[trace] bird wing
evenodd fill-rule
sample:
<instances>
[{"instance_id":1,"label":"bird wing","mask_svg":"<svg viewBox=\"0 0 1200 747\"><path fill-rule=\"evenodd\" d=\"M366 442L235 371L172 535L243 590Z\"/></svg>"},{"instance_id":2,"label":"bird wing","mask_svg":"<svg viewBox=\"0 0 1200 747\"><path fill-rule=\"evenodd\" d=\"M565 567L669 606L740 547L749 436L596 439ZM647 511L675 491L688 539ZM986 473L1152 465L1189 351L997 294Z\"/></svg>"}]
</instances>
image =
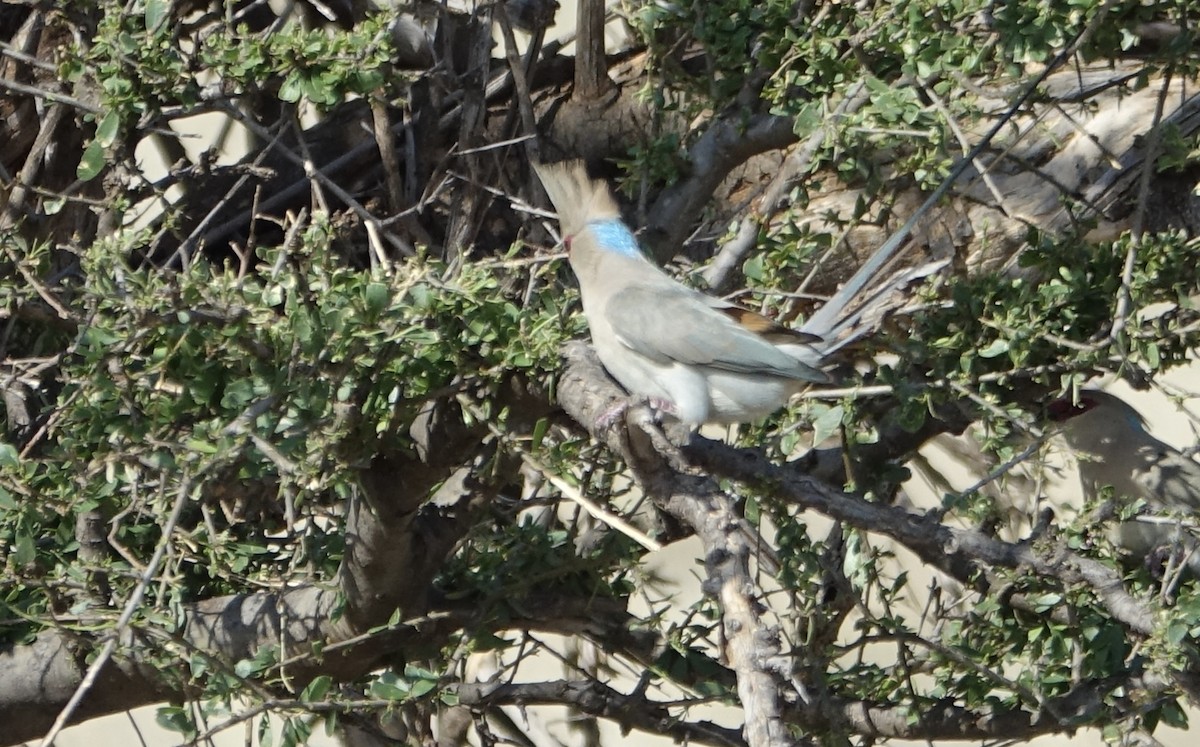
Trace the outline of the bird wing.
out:
<instances>
[{"instance_id":1,"label":"bird wing","mask_svg":"<svg viewBox=\"0 0 1200 747\"><path fill-rule=\"evenodd\" d=\"M780 324L771 319L756 312L720 299L700 294L710 307L728 317L739 326L762 337L771 344L812 344L821 342L823 338L814 334L790 328Z\"/></svg>"},{"instance_id":2,"label":"bird wing","mask_svg":"<svg viewBox=\"0 0 1200 747\"><path fill-rule=\"evenodd\" d=\"M1158 442L1153 445L1142 446L1137 451L1137 456L1144 461L1145 468L1138 471L1135 478L1138 484L1167 508L1176 509L1200 510L1200 464L1165 444Z\"/></svg>"},{"instance_id":3,"label":"bird wing","mask_svg":"<svg viewBox=\"0 0 1200 747\"><path fill-rule=\"evenodd\" d=\"M615 292L604 306L604 314L620 342L631 350L659 363L675 362L693 366L705 366L736 373L759 374L791 379L825 382L829 379L825 374L780 350L766 338L741 326L720 307L729 305L684 287L632 285ZM709 301L717 301L716 309Z\"/></svg>"}]
</instances>

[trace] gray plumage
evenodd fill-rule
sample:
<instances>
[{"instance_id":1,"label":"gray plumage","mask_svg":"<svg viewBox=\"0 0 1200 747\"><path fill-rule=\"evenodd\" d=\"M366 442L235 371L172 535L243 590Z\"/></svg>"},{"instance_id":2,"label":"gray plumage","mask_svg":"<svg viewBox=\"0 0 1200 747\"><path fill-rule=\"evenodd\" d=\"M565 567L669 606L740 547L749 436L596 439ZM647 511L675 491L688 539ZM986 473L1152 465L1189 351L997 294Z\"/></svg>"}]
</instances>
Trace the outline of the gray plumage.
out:
<instances>
[{"instance_id":1,"label":"gray plumage","mask_svg":"<svg viewBox=\"0 0 1200 747\"><path fill-rule=\"evenodd\" d=\"M755 421L782 407L792 395L812 384L831 381L821 368L823 343L819 335L784 328L757 314L690 289L669 276L642 253L632 232L620 221L619 209L606 184L589 178L582 161L533 166L558 213L571 265L580 285L583 306L597 354L609 373L631 394L647 398L689 425Z\"/></svg>"},{"instance_id":2,"label":"gray plumage","mask_svg":"<svg viewBox=\"0 0 1200 747\"><path fill-rule=\"evenodd\" d=\"M1140 413L1120 398L1103 391L1089 389L1081 391L1077 406L1061 401L1051 406L1052 416L1063 422L1063 436L1076 454L1085 495L1096 497L1105 486L1111 486L1118 500L1144 500L1150 510L1158 514L1193 515L1200 507L1200 464L1150 434ZM1146 516L1117 526L1114 539L1124 548L1135 554L1146 554L1161 546L1180 542L1189 551L1197 545L1180 523L1161 516ZM1193 554L1191 564L1194 570L1200 569L1200 556Z\"/></svg>"}]
</instances>

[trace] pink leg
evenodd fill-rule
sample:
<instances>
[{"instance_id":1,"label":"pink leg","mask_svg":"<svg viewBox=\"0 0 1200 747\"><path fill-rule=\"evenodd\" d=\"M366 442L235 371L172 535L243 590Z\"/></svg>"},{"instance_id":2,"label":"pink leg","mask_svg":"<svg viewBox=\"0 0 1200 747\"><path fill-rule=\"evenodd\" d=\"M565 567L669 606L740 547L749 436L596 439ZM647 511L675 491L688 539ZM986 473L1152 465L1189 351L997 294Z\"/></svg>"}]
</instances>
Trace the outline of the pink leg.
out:
<instances>
[{"instance_id":1,"label":"pink leg","mask_svg":"<svg viewBox=\"0 0 1200 747\"><path fill-rule=\"evenodd\" d=\"M628 398L618 402L604 412L597 418L596 425L597 430L605 430L612 426L631 406L644 403L649 405L655 412L673 415L677 413L674 404L668 400L657 397L652 397L645 399Z\"/></svg>"}]
</instances>

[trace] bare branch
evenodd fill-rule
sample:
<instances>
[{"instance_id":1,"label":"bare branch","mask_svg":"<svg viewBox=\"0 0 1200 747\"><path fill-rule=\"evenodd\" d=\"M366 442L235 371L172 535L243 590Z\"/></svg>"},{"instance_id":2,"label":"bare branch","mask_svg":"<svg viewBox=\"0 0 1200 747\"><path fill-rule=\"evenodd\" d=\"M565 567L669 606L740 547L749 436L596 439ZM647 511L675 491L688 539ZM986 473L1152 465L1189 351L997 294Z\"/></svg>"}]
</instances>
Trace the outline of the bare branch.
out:
<instances>
[{"instance_id":1,"label":"bare branch","mask_svg":"<svg viewBox=\"0 0 1200 747\"><path fill-rule=\"evenodd\" d=\"M610 719L626 730L633 728L670 736L681 742L738 747L746 744L735 730L704 721L686 721L672 715L664 704L655 703L637 695L624 695L594 680L583 681L552 681L514 684L500 683L467 683L455 685L452 689L463 704L475 706L502 705L570 705L590 715Z\"/></svg>"},{"instance_id":2,"label":"bare branch","mask_svg":"<svg viewBox=\"0 0 1200 747\"><path fill-rule=\"evenodd\" d=\"M737 449L706 440L699 440L688 449L688 455L713 474L753 484L769 486L782 498L851 525L890 537L909 548L927 563L965 584L975 585L983 566L1027 568L1040 575L1057 579L1067 585L1084 583L1091 587L1113 617L1137 633L1149 636L1158 629L1155 611L1129 594L1124 587L1120 574L1102 563L1075 554L1062 547L1047 547L1037 542L1007 543L976 531L945 526L929 518L915 515L900 507L870 502L860 497L839 491L807 476L773 464L758 452Z\"/></svg>"},{"instance_id":3,"label":"bare branch","mask_svg":"<svg viewBox=\"0 0 1200 747\"><path fill-rule=\"evenodd\" d=\"M690 174L663 191L648 212L651 220L642 233L644 243L659 261L665 261L678 252L686 235L717 187L735 167L754 155L788 146L796 140L792 121L787 118L764 114L747 116L742 112L732 112L715 121L690 150Z\"/></svg>"}]
</instances>

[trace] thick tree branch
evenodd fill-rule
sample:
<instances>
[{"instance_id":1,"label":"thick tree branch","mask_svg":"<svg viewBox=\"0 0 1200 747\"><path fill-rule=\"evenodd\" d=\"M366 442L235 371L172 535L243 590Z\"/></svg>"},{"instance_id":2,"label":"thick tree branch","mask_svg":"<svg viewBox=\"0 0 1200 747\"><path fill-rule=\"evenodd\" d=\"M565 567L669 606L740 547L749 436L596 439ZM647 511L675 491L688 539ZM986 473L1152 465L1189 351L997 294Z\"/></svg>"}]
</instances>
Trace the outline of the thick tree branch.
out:
<instances>
[{"instance_id":1,"label":"thick tree branch","mask_svg":"<svg viewBox=\"0 0 1200 747\"><path fill-rule=\"evenodd\" d=\"M743 733L750 746L787 745L793 743L783 720L784 699L781 690L782 676L790 665L781 663L779 629L766 622L766 612L759 600L763 593L751 572L750 565L753 549L742 531L734 497L725 493L709 478L688 478L665 469L666 462L655 464L644 463L633 468L649 495L667 510L693 528L703 543L706 576L705 591L715 597L721 605L726 657L737 676L737 690L747 718Z\"/></svg>"},{"instance_id":2,"label":"thick tree branch","mask_svg":"<svg viewBox=\"0 0 1200 747\"><path fill-rule=\"evenodd\" d=\"M836 490L814 479L773 464L763 456L751 450L737 449L710 441L697 440L687 453L712 474L768 488L780 498L860 528L887 536L906 546L929 564L965 584L977 586L984 567L1027 568L1039 575L1056 579L1066 585L1086 584L1095 592L1111 615L1135 632L1148 636L1157 629L1155 612L1125 590L1120 574L1101 563L1071 552L1061 545L1039 542L1007 543L977 531L944 526L930 517L914 515L901 507L874 503L857 496Z\"/></svg>"},{"instance_id":3,"label":"thick tree branch","mask_svg":"<svg viewBox=\"0 0 1200 747\"><path fill-rule=\"evenodd\" d=\"M898 506L877 503L840 491L787 465L775 465L758 451L733 447L696 436L686 450L687 458L711 475L765 487L783 499L853 526L887 536L906 546L928 564L967 585L978 586L986 567L1025 568L1068 585L1087 583L1115 618L1139 634L1148 635L1156 630L1155 612L1127 592L1118 573L1104 564L1072 553L1063 547L1034 542L1007 543L977 531L944 526L931 517L915 515ZM602 413L621 397L620 389L603 372L598 360L586 346L574 345L566 351L569 364L559 389L559 398L565 409L582 424L594 424ZM594 435L605 438L613 449L629 454L628 445L612 430Z\"/></svg>"},{"instance_id":4,"label":"thick tree branch","mask_svg":"<svg viewBox=\"0 0 1200 747\"><path fill-rule=\"evenodd\" d=\"M496 623L480 605L457 601L448 605L434 598L435 612L392 629L339 643L329 643L338 632L332 617L342 595L334 589L312 586L291 590L284 594L246 594L209 599L186 610L184 624L177 638L158 631L142 631L106 666L73 717L74 722L168 700L186 698L190 695L177 689L182 683L168 683L153 663L161 655L178 659L181 645L184 655L200 654L220 662L231 671L238 660L251 658L264 646L279 644L291 660L284 668L297 690L320 673L345 681L379 666L397 651L415 659L433 655L452 633L461 630L493 630ZM85 657L95 644L89 639L67 631L44 631L33 643L0 648L0 723L6 724L0 746L40 738L78 685L86 666ZM654 635L632 625L623 600L549 595L512 600L511 611L525 610L505 622L508 627L544 631L564 635L584 635L639 654L649 667L666 645ZM319 658L310 655L316 643L328 644Z\"/></svg>"},{"instance_id":5,"label":"thick tree branch","mask_svg":"<svg viewBox=\"0 0 1200 747\"><path fill-rule=\"evenodd\" d=\"M757 154L786 147L796 141L792 119L765 114L747 115L744 111L730 112L711 123L705 133L690 150L690 174L662 192L649 211L650 220L642 233L643 243L660 262L664 262L678 252L685 238L716 189L733 168Z\"/></svg>"},{"instance_id":6,"label":"thick tree branch","mask_svg":"<svg viewBox=\"0 0 1200 747\"><path fill-rule=\"evenodd\" d=\"M923 705L918 709L888 704L838 700L826 705L841 720L836 726L868 738L888 739L952 740L1029 739L1038 736L1069 731L1112 708L1107 698L1122 687L1144 686L1135 676L1091 681L1077 687L1065 695L1045 701L1039 710L1017 708L983 711L964 708L951 702ZM832 728L834 723L819 725L831 711L810 709L805 723L810 728ZM1163 690L1160 682L1155 691Z\"/></svg>"},{"instance_id":7,"label":"thick tree branch","mask_svg":"<svg viewBox=\"0 0 1200 747\"><path fill-rule=\"evenodd\" d=\"M607 61L605 55L604 25L606 8L604 0L578 0L575 83L573 97L577 97L582 103L596 100L605 96L612 87L612 83L607 74Z\"/></svg>"},{"instance_id":8,"label":"thick tree branch","mask_svg":"<svg viewBox=\"0 0 1200 747\"><path fill-rule=\"evenodd\" d=\"M85 656L95 645L57 631L44 631L32 642L0 648L0 720L5 726L0 744L15 744L41 737L52 725L58 712L70 699L82 680L86 667ZM122 658L103 667L88 695L73 712L76 723L143 704L164 700L169 691Z\"/></svg>"},{"instance_id":9,"label":"thick tree branch","mask_svg":"<svg viewBox=\"0 0 1200 747\"><path fill-rule=\"evenodd\" d=\"M646 455L653 445L633 431L626 440L617 428L593 434L624 455L649 494L693 527L704 543L708 581L704 587L721 601L728 659L737 676L739 694L748 717L745 735L749 744L786 743L786 731L775 731L777 718L818 730L830 728L829 718L857 733L881 737L932 739L979 739L1004 735L1027 736L1063 731L1103 707L1103 694L1120 685L1107 681L1088 681L1069 694L1044 705L1051 718L1020 708L984 714L949 704L921 711L923 717L913 722L911 708L835 699L788 705L783 701L780 673L772 661L779 655L778 641L763 621L753 579L745 574L747 553L736 527L738 518L720 492L709 487L709 478L674 472L663 459ZM1024 568L1069 585L1087 584L1112 616L1137 634L1148 635L1156 631L1155 612L1126 591L1118 574L1103 564L1067 551L1064 547L1002 542L977 531L944 526L933 519L836 490L788 466L778 467L754 450L741 450L694 436L684 455L707 474L762 486L784 499L856 527L891 537L916 553L924 562L971 586L986 585L984 572L990 567ZM621 393L586 346L568 346L568 365L558 391L560 401L571 415L590 427Z\"/></svg>"},{"instance_id":10,"label":"thick tree branch","mask_svg":"<svg viewBox=\"0 0 1200 747\"><path fill-rule=\"evenodd\" d=\"M748 744L756 747L793 744L781 715L785 703L781 691L779 630L765 622L765 611L759 600L762 592L750 571L751 548L741 528L741 518L736 509L735 498L722 492L717 484L708 477L682 475L670 469L666 460L654 453L649 441L631 428L629 449L622 449L645 491L657 504L692 528L703 543L706 574L705 591L717 599L721 606L725 648L723 652L737 676L737 690L747 717L743 733ZM567 369L559 394L569 412L579 418L578 407L586 410L599 399L592 394L605 383L601 380L597 386L584 383L588 374L581 366ZM594 415L582 415L582 422L595 422Z\"/></svg>"},{"instance_id":11,"label":"thick tree branch","mask_svg":"<svg viewBox=\"0 0 1200 747\"><path fill-rule=\"evenodd\" d=\"M385 622L397 611L408 620L426 613L429 584L446 555L469 525L466 504L455 514L423 504L466 452L479 448L480 435L463 426L461 417L442 417L432 404L413 425L413 439L419 444L438 444L436 449L418 448L416 454L379 457L362 476L363 495L351 501L347 518L347 548L336 586L311 585L275 594L247 594L203 600L186 611L179 640L188 648L230 663L252 657L264 646L279 645L284 658L308 654L318 644L325 647L352 639ZM36 647L17 646L0 655L7 665L0 672L44 672L38 679L18 679L10 689L0 674L0 721L20 725L17 741L41 735L81 682L86 669L81 655L93 644L61 633L45 633ZM151 665L152 652L135 649L125 654L133 663L111 663L100 671L99 695L90 695L75 712L71 722L158 701L170 690ZM358 647L296 666L288 672L297 681L306 682L316 671L347 680L374 667L387 649ZM486 499L490 494L483 485L472 484L468 492L472 500Z\"/></svg>"},{"instance_id":12,"label":"thick tree branch","mask_svg":"<svg viewBox=\"0 0 1200 747\"><path fill-rule=\"evenodd\" d=\"M521 705L570 705L592 716L613 720L625 730L636 728L655 734L669 735L679 742L737 747L746 744L739 736L737 731L705 721L685 721L671 714L665 706L636 695L622 694L595 680L585 681L552 681L532 683L473 683L456 685L452 688L462 704L474 706Z\"/></svg>"}]
</instances>

